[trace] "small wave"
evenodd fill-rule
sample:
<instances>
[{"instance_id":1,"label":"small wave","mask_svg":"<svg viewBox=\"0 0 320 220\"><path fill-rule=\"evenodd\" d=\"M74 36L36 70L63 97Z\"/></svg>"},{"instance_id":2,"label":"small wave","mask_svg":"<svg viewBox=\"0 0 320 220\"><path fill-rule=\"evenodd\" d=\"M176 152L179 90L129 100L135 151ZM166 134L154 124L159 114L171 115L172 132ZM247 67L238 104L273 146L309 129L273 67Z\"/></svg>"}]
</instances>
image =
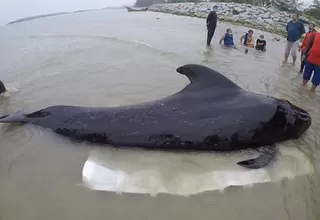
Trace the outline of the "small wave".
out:
<instances>
[{"instance_id":1,"label":"small wave","mask_svg":"<svg viewBox=\"0 0 320 220\"><path fill-rule=\"evenodd\" d=\"M144 42L139 41L137 40L132 41L138 44L143 45L144 45L148 47L153 47L151 45Z\"/></svg>"},{"instance_id":2,"label":"small wave","mask_svg":"<svg viewBox=\"0 0 320 220\"><path fill-rule=\"evenodd\" d=\"M75 39L79 40L88 39L99 40L105 42L112 42L129 45L131 46L135 46L139 48L139 50L147 50L145 51L156 53L161 55L170 59L175 58L182 58L185 60L188 58L178 53L171 52L167 51L163 51L156 48L149 44L148 43L137 40L127 40L119 39L115 37L100 36L92 35L59 35L43 34L41 35L31 35L30 38L43 39L53 39L57 38L57 39L61 38L62 39Z\"/></svg>"},{"instance_id":3,"label":"small wave","mask_svg":"<svg viewBox=\"0 0 320 220\"><path fill-rule=\"evenodd\" d=\"M6 92L2 94L1 95L1 96L6 97L10 96L12 94L17 92L21 90L20 86L16 85L6 85L7 92Z\"/></svg>"}]
</instances>

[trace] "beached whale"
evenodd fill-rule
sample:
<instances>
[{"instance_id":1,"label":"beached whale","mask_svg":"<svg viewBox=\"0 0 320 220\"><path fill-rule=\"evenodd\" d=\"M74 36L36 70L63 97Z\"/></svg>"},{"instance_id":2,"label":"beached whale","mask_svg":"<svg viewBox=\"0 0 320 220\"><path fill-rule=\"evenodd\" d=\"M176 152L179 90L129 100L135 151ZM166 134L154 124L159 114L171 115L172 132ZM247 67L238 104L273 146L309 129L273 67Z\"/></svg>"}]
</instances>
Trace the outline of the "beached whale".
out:
<instances>
[{"instance_id":1,"label":"beached whale","mask_svg":"<svg viewBox=\"0 0 320 220\"><path fill-rule=\"evenodd\" d=\"M71 106L53 106L28 114L11 114L0 118L0 123L28 123L51 129L57 133L72 138L70 139L110 145L117 147L142 148L156 150L220 151L232 151L257 148L262 153L256 158L239 162L238 165L248 168L254 169L263 167L269 164L276 156L276 149L275 143L293 138L299 138L311 125L311 117L306 111L294 105L287 101L245 91L223 75L205 66L193 64L189 64L177 68L177 72L188 77L191 82L182 90L170 96L154 101L133 105L114 107L102 107L98 108Z\"/></svg>"}]
</instances>

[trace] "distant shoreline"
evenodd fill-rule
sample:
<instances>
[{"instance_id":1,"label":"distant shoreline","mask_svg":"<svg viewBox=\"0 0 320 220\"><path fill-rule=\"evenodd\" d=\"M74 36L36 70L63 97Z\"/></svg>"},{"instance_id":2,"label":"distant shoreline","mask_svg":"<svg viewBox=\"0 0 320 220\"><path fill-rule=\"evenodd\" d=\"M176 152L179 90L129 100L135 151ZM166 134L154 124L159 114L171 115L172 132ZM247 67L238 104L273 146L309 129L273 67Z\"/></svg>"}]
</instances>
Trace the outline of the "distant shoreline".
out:
<instances>
[{"instance_id":1,"label":"distant shoreline","mask_svg":"<svg viewBox=\"0 0 320 220\"><path fill-rule=\"evenodd\" d=\"M5 25L9 25L22 22L28 21L36 19L48 17L62 15L71 13L73 12L62 12L58 13L55 13L40 15L28 17L23 18L15 20L11 22L10 22L7 24Z\"/></svg>"},{"instance_id":2,"label":"distant shoreline","mask_svg":"<svg viewBox=\"0 0 320 220\"><path fill-rule=\"evenodd\" d=\"M86 12L99 10L116 9L120 9L124 8L123 6L119 6L117 7L108 7L100 9L88 9L80 10L69 12L62 12L46 14L39 15L27 17L21 18L10 22L5 25L11 25L17 23L33 20L48 17L57 16L61 15L70 14Z\"/></svg>"},{"instance_id":3,"label":"distant shoreline","mask_svg":"<svg viewBox=\"0 0 320 220\"><path fill-rule=\"evenodd\" d=\"M148 8L149 11L165 13L192 17L205 18L212 7L216 5L218 10L218 16L221 9L221 5L223 5L222 8L227 7L232 13L228 15L226 14L219 16L219 20L223 22L231 23L235 25L248 27L253 28L286 37L286 32L284 26L284 22L283 17L290 19L289 18L288 14L274 10L264 9L264 15L269 13L269 17L270 18L264 18L262 13L258 18L258 21L260 18L260 23L255 21L248 18L243 19L238 19L235 17L246 11L241 8L249 6L252 10L256 7L246 4L228 3L219 3L210 2L206 3L181 3L161 4L157 4L153 5ZM101 10L122 9L126 6L115 6L113 7L107 7L99 9L88 9L80 10L69 12L62 12L39 15L21 18L10 22L4 25L10 25L14 24L42 18L62 15L78 13ZM262 22L261 17L265 20L272 20L270 14L278 14L277 16L283 20L279 23L280 22L275 22L275 26L267 22ZM237 13L233 14L235 10Z\"/></svg>"}]
</instances>

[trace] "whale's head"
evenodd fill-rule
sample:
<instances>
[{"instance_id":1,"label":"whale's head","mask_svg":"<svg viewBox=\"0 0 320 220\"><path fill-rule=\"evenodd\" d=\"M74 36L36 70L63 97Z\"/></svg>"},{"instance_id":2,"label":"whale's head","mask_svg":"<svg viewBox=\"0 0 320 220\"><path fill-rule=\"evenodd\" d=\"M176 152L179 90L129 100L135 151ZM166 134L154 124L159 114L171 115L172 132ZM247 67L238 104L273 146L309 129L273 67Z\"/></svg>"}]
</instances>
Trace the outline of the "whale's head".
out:
<instances>
[{"instance_id":1,"label":"whale's head","mask_svg":"<svg viewBox=\"0 0 320 220\"><path fill-rule=\"evenodd\" d=\"M254 143L258 143L261 145L269 145L278 142L286 141L292 139L297 139L310 128L312 121L311 117L307 111L293 104L286 100L277 99L273 97L269 97L272 102L273 109L270 115L271 118L265 122L260 124L263 125L258 129L254 130L252 139Z\"/></svg>"},{"instance_id":2,"label":"whale's head","mask_svg":"<svg viewBox=\"0 0 320 220\"><path fill-rule=\"evenodd\" d=\"M7 91L6 90L6 89L2 81L0 79L0 94L1 94Z\"/></svg>"},{"instance_id":3,"label":"whale's head","mask_svg":"<svg viewBox=\"0 0 320 220\"><path fill-rule=\"evenodd\" d=\"M277 134L281 135L283 139L298 138L305 132L310 128L312 121L311 117L307 111L293 104L286 100L281 100L277 99L277 109L272 121L274 129Z\"/></svg>"}]
</instances>

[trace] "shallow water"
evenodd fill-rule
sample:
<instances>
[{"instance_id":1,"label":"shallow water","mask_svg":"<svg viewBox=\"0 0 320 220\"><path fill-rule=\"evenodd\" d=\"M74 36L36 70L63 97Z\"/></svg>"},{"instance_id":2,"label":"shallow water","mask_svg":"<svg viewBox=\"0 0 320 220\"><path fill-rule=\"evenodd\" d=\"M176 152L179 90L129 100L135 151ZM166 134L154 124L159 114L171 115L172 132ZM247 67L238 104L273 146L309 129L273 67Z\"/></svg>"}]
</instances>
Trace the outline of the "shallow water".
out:
<instances>
[{"instance_id":1,"label":"shallow water","mask_svg":"<svg viewBox=\"0 0 320 220\"><path fill-rule=\"evenodd\" d=\"M237 41L246 28L219 23L213 45L209 48L205 46L205 27L204 20L149 12L145 13L128 13L123 10L103 10L98 11L51 17L0 27L0 78L8 87L9 93L0 98L0 115L18 111L33 111L43 107L60 104L91 106L108 106L132 104L164 97L180 90L189 80L174 71L178 66L188 63L201 63L220 71L243 88L253 92L285 98L309 111L313 119L312 127L301 139L282 144L292 147L296 147L308 157L317 172L312 174L273 183L262 183L247 187L232 187L222 191L211 191L187 197L160 195L156 197L136 194L119 195L109 192L94 192L87 189L82 185L82 169L91 151L87 146L74 144L43 129L26 126L21 127L9 125L0 125L0 220L73 219L164 219L236 219L306 219L311 220L320 218L318 177L320 162L319 140L316 131L320 128L319 109L319 93L312 95L300 88L301 76L297 73L298 68L281 64L285 43L272 41L274 35L264 33L268 43L267 53L251 51L247 54L238 50L226 49L216 42L228 27L232 28ZM261 32L255 31L257 37ZM125 153L123 160L129 155Z\"/></svg>"}]
</instances>

